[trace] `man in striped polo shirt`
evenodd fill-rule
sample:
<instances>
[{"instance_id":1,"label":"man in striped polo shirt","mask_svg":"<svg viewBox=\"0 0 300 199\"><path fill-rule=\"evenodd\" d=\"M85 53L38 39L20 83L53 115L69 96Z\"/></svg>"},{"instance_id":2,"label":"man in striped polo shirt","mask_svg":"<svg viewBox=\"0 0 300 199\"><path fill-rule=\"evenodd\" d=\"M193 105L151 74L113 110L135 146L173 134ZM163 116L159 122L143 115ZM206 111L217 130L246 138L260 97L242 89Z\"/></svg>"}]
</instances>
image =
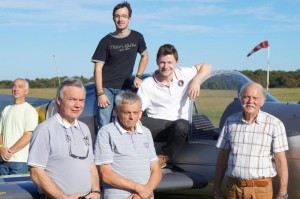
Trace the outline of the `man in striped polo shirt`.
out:
<instances>
[{"instance_id":1,"label":"man in striped polo shirt","mask_svg":"<svg viewBox=\"0 0 300 199\"><path fill-rule=\"evenodd\" d=\"M282 122L277 118L267 113L260 110L265 101L265 96L263 87L259 84L253 82L247 84L242 87L239 96L243 111L229 117L226 121L217 143L217 147L221 149L218 159L216 168L215 189L215 199L223 198L223 194L221 188L221 183L225 173L228 177L227 196L228 199L256 198L259 199L273 199L272 178L278 174L279 186L278 192L274 198L278 199L287 198L288 172L287 162L285 152L288 148L287 138L285 128Z\"/></svg>"},{"instance_id":2,"label":"man in striped polo shirt","mask_svg":"<svg viewBox=\"0 0 300 199\"><path fill-rule=\"evenodd\" d=\"M109 199L118 199L137 198L148 199L153 198L153 190L156 188L160 181L162 176L151 133L146 127L142 126L138 123L142 113L141 108L141 100L139 96L131 92L124 92L117 96L115 101L116 107L116 113L117 117L115 121L102 127L98 133L95 145L95 161L96 165L100 165L99 170L103 184L104 198Z\"/></svg>"}]
</instances>

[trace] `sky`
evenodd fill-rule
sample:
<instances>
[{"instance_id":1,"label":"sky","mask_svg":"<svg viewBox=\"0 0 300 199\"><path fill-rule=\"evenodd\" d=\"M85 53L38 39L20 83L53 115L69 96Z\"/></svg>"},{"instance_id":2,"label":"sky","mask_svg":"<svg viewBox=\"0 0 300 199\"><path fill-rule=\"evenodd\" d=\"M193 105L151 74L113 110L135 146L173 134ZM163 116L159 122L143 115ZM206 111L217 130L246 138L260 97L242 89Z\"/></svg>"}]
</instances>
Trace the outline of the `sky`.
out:
<instances>
[{"instance_id":1,"label":"sky","mask_svg":"<svg viewBox=\"0 0 300 199\"><path fill-rule=\"evenodd\" d=\"M300 0L129 0L133 10L130 29L136 30L143 34L146 42L149 54L149 61L145 72L150 73L157 69L156 60L156 54L159 47L167 43L172 44L177 48L179 55L179 66L183 67L205 62L212 64L214 70L267 70L268 58L268 51L265 47L248 57L245 56L257 45L261 42L267 40L270 46L269 50L270 54L269 61L271 70L294 71L300 69ZM90 60L101 38L115 30L112 18L112 11L115 5L122 1L111 0L0 0L0 80L13 80L20 77L30 79L69 76L82 76L89 78L93 76L94 65ZM135 66L134 74L138 67Z\"/></svg>"}]
</instances>

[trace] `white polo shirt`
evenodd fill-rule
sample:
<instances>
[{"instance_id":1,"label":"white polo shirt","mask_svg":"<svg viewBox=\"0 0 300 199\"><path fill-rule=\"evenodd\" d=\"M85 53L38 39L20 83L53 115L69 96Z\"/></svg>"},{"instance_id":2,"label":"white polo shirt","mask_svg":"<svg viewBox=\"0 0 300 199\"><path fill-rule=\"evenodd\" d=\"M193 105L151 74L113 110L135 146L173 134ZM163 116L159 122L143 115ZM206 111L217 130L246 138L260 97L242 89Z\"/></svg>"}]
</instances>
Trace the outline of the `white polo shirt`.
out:
<instances>
[{"instance_id":1,"label":"white polo shirt","mask_svg":"<svg viewBox=\"0 0 300 199\"><path fill-rule=\"evenodd\" d=\"M146 112L149 117L174 121L178 119L183 119L188 120L189 103L188 94L188 89L190 82L195 76L197 73L197 69L194 65L190 67L184 67L176 69L173 74L173 80L170 86L165 86L161 84L155 80L154 76L149 77L144 80L143 81L137 93L142 99L142 109Z\"/></svg>"}]
</instances>

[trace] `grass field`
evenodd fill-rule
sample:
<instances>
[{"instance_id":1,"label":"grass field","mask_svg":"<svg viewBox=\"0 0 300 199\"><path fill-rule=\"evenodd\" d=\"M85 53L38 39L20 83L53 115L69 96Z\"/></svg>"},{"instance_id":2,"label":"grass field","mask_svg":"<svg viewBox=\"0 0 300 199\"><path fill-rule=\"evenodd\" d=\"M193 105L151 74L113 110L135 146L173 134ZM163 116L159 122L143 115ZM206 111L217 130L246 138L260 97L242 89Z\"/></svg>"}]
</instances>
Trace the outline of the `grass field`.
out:
<instances>
[{"instance_id":1,"label":"grass field","mask_svg":"<svg viewBox=\"0 0 300 199\"><path fill-rule=\"evenodd\" d=\"M237 95L236 91L228 90L201 90L200 97L195 100L197 106L200 112L205 115L208 116L215 126L218 127L221 116L228 104L233 101L233 100ZM273 88L269 89L269 93L280 101L287 102L300 102L300 88ZM56 89L52 88L53 89L31 89L28 96L33 97L45 98L52 99L55 95ZM11 94L11 89L0 89L0 94Z\"/></svg>"},{"instance_id":2,"label":"grass field","mask_svg":"<svg viewBox=\"0 0 300 199\"><path fill-rule=\"evenodd\" d=\"M296 102L300 101L300 88L271 88L270 90L269 88L269 93L279 100L279 101L288 102ZM53 88L40 89L32 88L34 89L30 89L29 97L33 97L46 98L50 99L54 98L57 89ZM201 91L201 95L203 98L207 98L207 100L210 100L214 98L219 97L211 93L203 91ZM11 94L11 89L0 89L0 94ZM226 96L231 97L231 93L223 92L225 93L221 93Z\"/></svg>"}]
</instances>

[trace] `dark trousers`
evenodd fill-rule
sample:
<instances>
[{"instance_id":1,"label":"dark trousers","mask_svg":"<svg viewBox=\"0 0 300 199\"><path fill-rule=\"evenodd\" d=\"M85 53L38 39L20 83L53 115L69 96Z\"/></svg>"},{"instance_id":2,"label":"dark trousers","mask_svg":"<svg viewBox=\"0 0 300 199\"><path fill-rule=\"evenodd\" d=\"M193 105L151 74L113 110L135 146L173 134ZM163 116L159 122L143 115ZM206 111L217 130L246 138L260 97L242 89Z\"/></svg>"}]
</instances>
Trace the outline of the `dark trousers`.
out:
<instances>
[{"instance_id":1,"label":"dark trousers","mask_svg":"<svg viewBox=\"0 0 300 199\"><path fill-rule=\"evenodd\" d=\"M183 119L179 119L175 121L164 120L162 119L157 119L149 117L142 117L141 120L142 124L148 128L151 132L153 137L154 142L162 142L166 141L166 145L162 147L162 153L166 155L170 158L174 157L179 150L181 149L185 142L190 128L189 122L188 121Z\"/></svg>"}]
</instances>

